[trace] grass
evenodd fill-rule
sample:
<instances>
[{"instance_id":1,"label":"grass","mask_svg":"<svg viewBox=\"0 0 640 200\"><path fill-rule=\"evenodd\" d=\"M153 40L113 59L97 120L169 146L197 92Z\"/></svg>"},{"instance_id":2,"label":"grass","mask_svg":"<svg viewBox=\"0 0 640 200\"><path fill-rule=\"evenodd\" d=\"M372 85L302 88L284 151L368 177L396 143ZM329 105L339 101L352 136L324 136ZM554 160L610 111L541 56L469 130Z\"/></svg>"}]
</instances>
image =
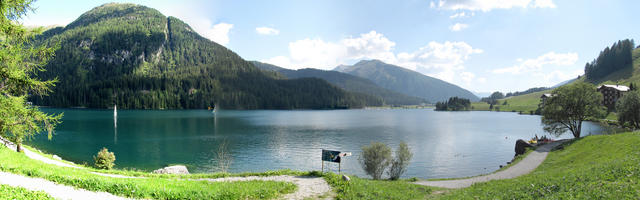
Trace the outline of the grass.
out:
<instances>
[{"instance_id":1,"label":"grass","mask_svg":"<svg viewBox=\"0 0 640 200\"><path fill-rule=\"evenodd\" d=\"M40 177L61 184L68 185L93 191L102 191L125 197L157 199L270 199L279 197L282 194L290 193L296 190L296 186L292 183L269 181L214 182L189 180L168 177L164 178L151 176L146 178L132 179L114 178L101 176L92 174L90 170L84 169L77 169L57 166L43 163L29 158L22 154L10 150L5 147L0 147L0 157L4 161L0 163L0 171L3 171L33 177Z\"/></svg>"},{"instance_id":2,"label":"grass","mask_svg":"<svg viewBox=\"0 0 640 200\"><path fill-rule=\"evenodd\" d=\"M43 192L39 191L30 191L26 189L19 187L13 187L5 185L0 184L0 200L11 200L20 199L41 200L52 200L54 199L47 194Z\"/></svg>"},{"instance_id":3,"label":"grass","mask_svg":"<svg viewBox=\"0 0 640 200\"><path fill-rule=\"evenodd\" d=\"M540 102L540 96L545 93L551 93L551 90L546 90L544 91L536 92L528 94L510 97L498 100L498 103L494 107L493 111L498 111L509 112L520 112L524 114L529 114L537 109ZM485 102L473 102L472 104L473 110L480 111L490 111L490 105ZM503 105L506 100L507 104Z\"/></svg>"},{"instance_id":4,"label":"grass","mask_svg":"<svg viewBox=\"0 0 640 200\"><path fill-rule=\"evenodd\" d=\"M355 176L350 176L351 180L347 182L342 179L341 175L332 173L325 173L324 176L325 180L331 185L336 195L336 199L371 199L369 200L378 199L384 200L391 199L424 199L429 197L432 193L433 187L417 185L403 180L392 181L388 180L373 180L360 178Z\"/></svg>"},{"instance_id":5,"label":"grass","mask_svg":"<svg viewBox=\"0 0 640 200\"><path fill-rule=\"evenodd\" d=\"M530 174L513 179L505 180L499 180L475 184L468 188L450 191L447 195L438 197L444 199L570 199L636 199L640 194L640 150L640 132L611 135L601 135L584 137L564 145L564 149L552 151L542 165Z\"/></svg>"}]
</instances>

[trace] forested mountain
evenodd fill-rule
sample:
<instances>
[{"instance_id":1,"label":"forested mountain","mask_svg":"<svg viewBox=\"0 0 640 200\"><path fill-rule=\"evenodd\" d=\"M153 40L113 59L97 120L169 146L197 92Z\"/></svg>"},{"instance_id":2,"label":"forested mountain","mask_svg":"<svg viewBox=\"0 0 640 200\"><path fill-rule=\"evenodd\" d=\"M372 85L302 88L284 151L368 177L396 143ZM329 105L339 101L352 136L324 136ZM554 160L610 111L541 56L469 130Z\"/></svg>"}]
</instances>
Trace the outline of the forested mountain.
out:
<instances>
[{"instance_id":1,"label":"forested mountain","mask_svg":"<svg viewBox=\"0 0 640 200\"><path fill-rule=\"evenodd\" d=\"M320 109L361 107L369 104L378 105L380 101L366 99L363 95L349 93L318 78L284 79L274 72L264 72L228 49L199 35L189 26L177 18L164 16L157 10L138 5L110 3L95 8L83 14L69 25L48 30L34 40L35 44L59 45L55 58L50 61L46 68L39 76L45 80L57 77L59 81L50 96L36 97L30 99L37 105L64 107L77 107L106 108L116 104L123 109L171 109L204 108L216 104L226 109Z\"/></svg>"},{"instance_id":2,"label":"forested mountain","mask_svg":"<svg viewBox=\"0 0 640 200\"><path fill-rule=\"evenodd\" d=\"M445 101L454 96L469 99L472 101L479 101L478 97L469 91L450 83L424 75L420 73L376 60L363 60L351 66L340 65L333 70L339 71L364 78L368 79L380 86L406 95L419 97L431 102Z\"/></svg>"},{"instance_id":3,"label":"forested mountain","mask_svg":"<svg viewBox=\"0 0 640 200\"><path fill-rule=\"evenodd\" d=\"M379 86L367 79L344 73L336 71L330 71L307 68L306 69L292 70L283 68L270 64L253 61L252 62L255 66L264 70L277 72L290 79L305 78L319 78L325 80L330 83L341 88L353 93L361 93L376 98L381 98L385 105L418 105L426 102L425 100L417 97L408 96L404 94L392 91Z\"/></svg>"},{"instance_id":4,"label":"forested mountain","mask_svg":"<svg viewBox=\"0 0 640 200\"><path fill-rule=\"evenodd\" d=\"M615 72L626 70L623 76L627 76L630 77L633 70L633 63L632 52L634 49L634 40L625 39L627 40L622 40L615 43L610 47L606 47L603 51L601 51L598 57L591 62L586 64L585 69L585 74L587 81L594 83L609 80L611 79L607 76ZM618 78L625 78L623 77L615 77Z\"/></svg>"}]
</instances>

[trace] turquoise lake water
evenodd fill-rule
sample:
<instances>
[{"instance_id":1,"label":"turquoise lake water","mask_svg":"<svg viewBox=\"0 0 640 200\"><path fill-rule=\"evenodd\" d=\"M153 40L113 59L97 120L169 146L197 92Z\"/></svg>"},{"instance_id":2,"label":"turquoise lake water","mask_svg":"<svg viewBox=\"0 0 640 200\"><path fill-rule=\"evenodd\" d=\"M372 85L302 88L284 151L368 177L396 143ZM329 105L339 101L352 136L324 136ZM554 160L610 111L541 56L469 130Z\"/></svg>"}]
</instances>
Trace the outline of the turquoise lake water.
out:
<instances>
[{"instance_id":1,"label":"turquoise lake water","mask_svg":"<svg viewBox=\"0 0 640 200\"><path fill-rule=\"evenodd\" d=\"M545 135L540 122L540 116L522 115L506 112L438 112L428 109L350 110L306 111L234 111L222 110L214 114L205 110L155 111L139 110L119 110L115 119L112 110L70 109L59 109L45 108L45 112L54 113L64 112L63 123L57 127L53 139L49 141L43 133L28 143L40 149L77 163L93 163L92 157L104 146L116 154L116 167L152 170L172 164L185 164L192 173L216 172L218 144L227 140L233 161L230 172L259 172L278 169L321 170L321 150L325 149L352 152L354 156L343 158L341 166L343 173L365 176L358 162L360 147L375 142L383 142L395 149L400 141L406 141L415 155L404 177L441 178L473 176L494 171L513 158L515 140ZM601 129L596 123L584 122L583 135L600 133ZM325 169L337 171L339 165L325 162ZM572 137L568 132L562 138Z\"/></svg>"}]
</instances>

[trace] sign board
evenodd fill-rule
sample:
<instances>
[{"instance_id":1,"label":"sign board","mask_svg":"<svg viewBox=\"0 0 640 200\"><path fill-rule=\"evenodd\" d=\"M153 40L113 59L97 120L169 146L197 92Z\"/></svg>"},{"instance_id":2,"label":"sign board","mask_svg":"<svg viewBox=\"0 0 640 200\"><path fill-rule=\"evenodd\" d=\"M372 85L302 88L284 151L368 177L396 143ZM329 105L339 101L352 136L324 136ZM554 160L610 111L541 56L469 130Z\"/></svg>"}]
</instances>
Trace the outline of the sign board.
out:
<instances>
[{"instance_id":1,"label":"sign board","mask_svg":"<svg viewBox=\"0 0 640 200\"><path fill-rule=\"evenodd\" d=\"M323 148L322 153L322 161L335 162L339 163L341 162L341 158L340 153L342 153L338 151L324 150Z\"/></svg>"}]
</instances>

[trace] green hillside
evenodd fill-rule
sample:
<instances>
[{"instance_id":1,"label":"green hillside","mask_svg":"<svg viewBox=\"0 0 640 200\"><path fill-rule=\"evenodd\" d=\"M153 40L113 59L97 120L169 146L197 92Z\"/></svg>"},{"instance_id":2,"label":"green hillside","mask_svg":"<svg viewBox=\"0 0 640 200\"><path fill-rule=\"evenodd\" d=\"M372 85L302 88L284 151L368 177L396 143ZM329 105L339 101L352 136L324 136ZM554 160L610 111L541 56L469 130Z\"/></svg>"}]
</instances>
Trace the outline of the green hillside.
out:
<instances>
[{"instance_id":1,"label":"green hillside","mask_svg":"<svg viewBox=\"0 0 640 200\"><path fill-rule=\"evenodd\" d=\"M552 151L543 163L531 173L514 179L489 181L485 183L477 183L468 188L452 191L439 198L446 199L585 199L637 199L640 194L640 155L637 150L640 146L640 136L639 132L610 135L600 135L584 137L570 142L563 148Z\"/></svg>"},{"instance_id":2,"label":"green hillside","mask_svg":"<svg viewBox=\"0 0 640 200\"><path fill-rule=\"evenodd\" d=\"M419 105L427 102L425 100L417 97L408 96L404 94L396 92L380 87L371 81L367 79L336 71L328 71L308 68L296 70L291 70L272 65L255 61L251 62L257 67L264 70L277 72L288 78L294 79L301 78L319 78L324 80L347 91L358 94L362 94L371 97L367 99L374 98L380 99L382 100L381 104L398 106L399 105ZM372 106L374 102L368 104Z\"/></svg>"},{"instance_id":3,"label":"green hillside","mask_svg":"<svg viewBox=\"0 0 640 200\"><path fill-rule=\"evenodd\" d=\"M410 96L420 97L432 103L440 101L444 101L452 97L460 97L469 99L476 102L479 98L469 91L458 86L429 76L397 66L385 63L378 60L363 60L351 66L338 66L335 70L371 80L376 84L381 87Z\"/></svg>"},{"instance_id":4,"label":"green hillside","mask_svg":"<svg viewBox=\"0 0 640 200\"><path fill-rule=\"evenodd\" d=\"M601 78L594 80L589 80L584 75L569 84L581 82L585 82L586 81L596 85L607 84L618 84L628 86L631 82L635 85L640 85L640 48L632 49L631 57L632 65L628 67L622 68L605 75ZM551 93L553 89L537 92L524 95L514 96L498 100L498 104L494 105L494 111L497 106L500 111L506 111L508 112L513 111L525 113L529 114L531 111L535 111L537 109L540 102L540 96L545 93ZM489 110L490 105L484 102L474 102L472 105L474 110ZM608 119L616 119L615 114L611 112L607 118ZM508 105L502 105L506 101Z\"/></svg>"},{"instance_id":5,"label":"green hillside","mask_svg":"<svg viewBox=\"0 0 640 200\"><path fill-rule=\"evenodd\" d=\"M216 104L226 109L319 109L364 107L370 101L361 95L355 95L329 84L324 80L312 78L290 80L282 79L274 73L260 70L230 50L197 34L191 27L175 17L164 16L157 10L133 4L109 3L90 10L65 27L52 28L36 38L35 44L59 45L55 58L50 61L46 68L39 76L45 80L57 77L59 81L50 96L31 98L33 104L60 107L76 107L107 108L116 104L123 109L174 109L205 108Z\"/></svg>"},{"instance_id":6,"label":"green hillside","mask_svg":"<svg viewBox=\"0 0 640 200\"><path fill-rule=\"evenodd\" d=\"M495 104L493 110L497 110L501 111L512 112L512 111L524 113L529 114L536 111L540 102L540 98L542 94L547 93L551 93L552 90L546 90L544 91L536 92L523 95L507 97L509 98L499 99L497 104ZM488 111L490 106L487 102L473 102L472 104L473 110ZM504 103L506 100L507 104L505 106Z\"/></svg>"}]
</instances>

